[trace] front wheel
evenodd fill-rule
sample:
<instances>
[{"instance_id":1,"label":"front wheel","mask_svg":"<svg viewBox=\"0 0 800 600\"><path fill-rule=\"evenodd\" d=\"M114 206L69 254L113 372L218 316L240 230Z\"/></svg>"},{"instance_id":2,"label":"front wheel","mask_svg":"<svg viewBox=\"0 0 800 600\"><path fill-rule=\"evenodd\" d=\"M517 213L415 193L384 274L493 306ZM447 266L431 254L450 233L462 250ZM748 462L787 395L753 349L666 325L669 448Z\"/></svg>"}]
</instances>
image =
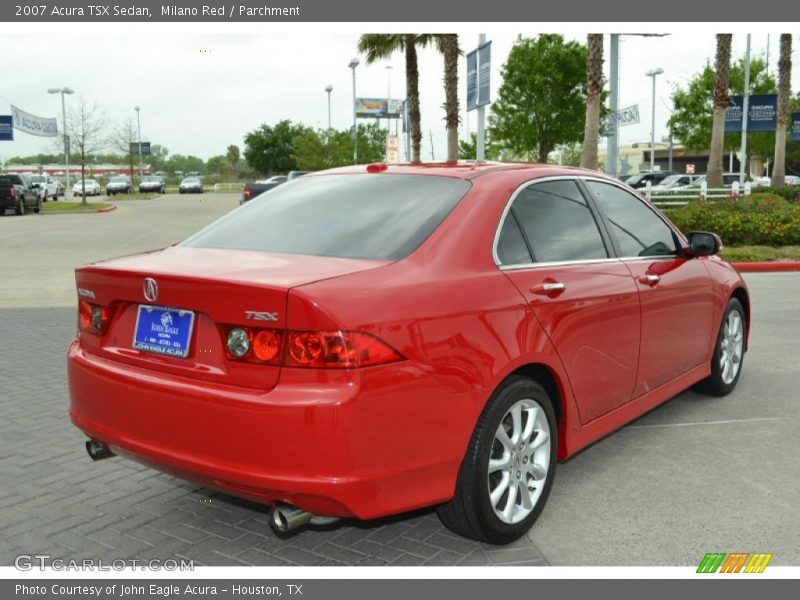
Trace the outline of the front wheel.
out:
<instances>
[{"instance_id":1,"label":"front wheel","mask_svg":"<svg viewBox=\"0 0 800 600\"><path fill-rule=\"evenodd\" d=\"M36 214L40 214L42 209L42 200L38 198L36 206L34 208L34 213Z\"/></svg>"},{"instance_id":2,"label":"front wheel","mask_svg":"<svg viewBox=\"0 0 800 600\"><path fill-rule=\"evenodd\" d=\"M536 520L544 507L555 475L557 447L557 427L552 401L543 387L533 380L519 376L511 376L496 390L479 418L459 473L454 498L448 503L438 507L437 513L445 526L463 536L494 544L507 544L525 534Z\"/></svg>"},{"instance_id":3,"label":"front wheel","mask_svg":"<svg viewBox=\"0 0 800 600\"><path fill-rule=\"evenodd\" d=\"M736 298L731 298L727 304L720 327L711 361L711 375L696 385L697 390L719 396L727 395L734 389L740 376L744 355L746 324L746 318L744 309L740 301Z\"/></svg>"}]
</instances>

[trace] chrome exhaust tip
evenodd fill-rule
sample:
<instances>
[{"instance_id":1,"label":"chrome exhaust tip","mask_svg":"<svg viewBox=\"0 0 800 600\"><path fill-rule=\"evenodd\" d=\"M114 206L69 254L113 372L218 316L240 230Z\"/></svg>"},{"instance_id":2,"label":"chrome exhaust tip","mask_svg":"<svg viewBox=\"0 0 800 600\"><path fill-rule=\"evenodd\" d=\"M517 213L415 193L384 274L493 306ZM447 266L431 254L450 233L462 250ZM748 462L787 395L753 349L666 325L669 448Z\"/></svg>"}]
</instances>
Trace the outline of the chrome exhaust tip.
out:
<instances>
[{"instance_id":1,"label":"chrome exhaust tip","mask_svg":"<svg viewBox=\"0 0 800 600\"><path fill-rule=\"evenodd\" d=\"M94 440L88 440L85 445L87 452L93 461L97 461L115 456L107 444Z\"/></svg>"},{"instance_id":2,"label":"chrome exhaust tip","mask_svg":"<svg viewBox=\"0 0 800 600\"><path fill-rule=\"evenodd\" d=\"M270 515L270 524L277 532L284 533L294 530L307 524L311 521L314 516L310 513L295 507L283 505L272 508Z\"/></svg>"}]
</instances>

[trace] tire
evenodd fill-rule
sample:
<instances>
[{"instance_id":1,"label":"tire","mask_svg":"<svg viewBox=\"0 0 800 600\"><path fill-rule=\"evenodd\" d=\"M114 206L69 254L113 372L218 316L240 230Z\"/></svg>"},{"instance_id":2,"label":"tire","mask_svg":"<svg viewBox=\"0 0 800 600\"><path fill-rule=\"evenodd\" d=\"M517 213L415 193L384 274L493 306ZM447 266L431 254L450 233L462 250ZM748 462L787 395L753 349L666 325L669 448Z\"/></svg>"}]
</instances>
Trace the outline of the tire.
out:
<instances>
[{"instance_id":1,"label":"tire","mask_svg":"<svg viewBox=\"0 0 800 600\"><path fill-rule=\"evenodd\" d=\"M460 469L453 500L436 508L439 518L446 527L459 535L494 544L507 544L522 536L528 531L543 509L550 491L555 474L557 453L557 426L552 402L544 388L538 383L528 378L514 375L508 378L493 394L479 418ZM518 411L519 416L516 420L511 414Z\"/></svg>"},{"instance_id":2,"label":"tire","mask_svg":"<svg viewBox=\"0 0 800 600\"><path fill-rule=\"evenodd\" d=\"M695 390L718 396L724 396L733 391L740 377L744 356L744 348L747 327L745 311L740 301L736 298L731 298L728 302L720 325L711 362L711 374L695 386Z\"/></svg>"},{"instance_id":3,"label":"tire","mask_svg":"<svg viewBox=\"0 0 800 600\"><path fill-rule=\"evenodd\" d=\"M21 216L25 214L25 201L24 197L21 196L18 198L17 205L15 208L15 214L19 216Z\"/></svg>"},{"instance_id":4,"label":"tire","mask_svg":"<svg viewBox=\"0 0 800 600\"><path fill-rule=\"evenodd\" d=\"M42 206L42 201L40 198L37 202L36 206L34 208L34 213L37 214L41 214Z\"/></svg>"}]
</instances>

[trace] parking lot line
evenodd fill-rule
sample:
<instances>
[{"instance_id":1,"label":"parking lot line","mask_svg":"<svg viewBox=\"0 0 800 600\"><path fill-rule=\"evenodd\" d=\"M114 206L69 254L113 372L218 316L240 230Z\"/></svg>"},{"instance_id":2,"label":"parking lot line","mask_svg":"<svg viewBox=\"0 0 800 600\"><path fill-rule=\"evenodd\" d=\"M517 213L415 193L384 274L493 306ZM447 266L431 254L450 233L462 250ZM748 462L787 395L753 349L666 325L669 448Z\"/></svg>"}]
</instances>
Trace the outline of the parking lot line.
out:
<instances>
[{"instance_id":1,"label":"parking lot line","mask_svg":"<svg viewBox=\"0 0 800 600\"><path fill-rule=\"evenodd\" d=\"M678 423L665 423L655 424L631 425L623 428L626 429L642 429L657 428L680 427L692 426L713 425L733 424L770 421L778 421L788 419L788 417L765 417L763 418L739 419L735 419L711 421L684 422Z\"/></svg>"}]
</instances>

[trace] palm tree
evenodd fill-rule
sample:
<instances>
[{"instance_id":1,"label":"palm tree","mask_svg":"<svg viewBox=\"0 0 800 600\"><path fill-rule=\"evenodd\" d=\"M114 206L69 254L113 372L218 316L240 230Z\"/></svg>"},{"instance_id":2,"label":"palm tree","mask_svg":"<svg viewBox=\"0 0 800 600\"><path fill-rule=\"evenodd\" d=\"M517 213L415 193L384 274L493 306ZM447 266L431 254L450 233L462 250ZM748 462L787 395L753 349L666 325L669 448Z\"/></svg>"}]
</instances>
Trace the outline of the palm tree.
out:
<instances>
[{"instance_id":1,"label":"palm tree","mask_svg":"<svg viewBox=\"0 0 800 600\"><path fill-rule=\"evenodd\" d=\"M410 132L412 149L411 162L420 162L420 152L422 135L421 128L421 117L419 103L419 76L417 56L417 46L423 47L432 41L431 34L365 34L360 37L357 48L359 52L365 53L368 64L388 58L396 51L403 51L405 55L406 71L406 82Z\"/></svg>"},{"instance_id":2,"label":"palm tree","mask_svg":"<svg viewBox=\"0 0 800 600\"><path fill-rule=\"evenodd\" d=\"M459 48L457 34L436 34L436 46L443 55L444 61L444 74L445 102L444 107L446 112L447 146L447 162L454 162L458 160L459 153L458 142L459 109L458 96L458 59L461 52Z\"/></svg>"},{"instance_id":3,"label":"palm tree","mask_svg":"<svg viewBox=\"0 0 800 600\"><path fill-rule=\"evenodd\" d=\"M789 106L791 98L791 63L792 39L791 34L782 34L780 40L779 77L776 136L773 171L771 181L771 187L783 187L785 183L786 141L787 126L789 113Z\"/></svg>"},{"instance_id":4,"label":"palm tree","mask_svg":"<svg viewBox=\"0 0 800 600\"><path fill-rule=\"evenodd\" d=\"M603 34L588 34L586 66L587 70L585 127L581 166L590 169L597 169L598 157L598 148L600 109L603 80Z\"/></svg>"},{"instance_id":5,"label":"palm tree","mask_svg":"<svg viewBox=\"0 0 800 600\"><path fill-rule=\"evenodd\" d=\"M708 167L707 168L707 179L709 187L720 187L723 183L723 151L725 116L729 103L729 76L731 53L732 34L717 34L717 44L715 62L712 133Z\"/></svg>"}]
</instances>

